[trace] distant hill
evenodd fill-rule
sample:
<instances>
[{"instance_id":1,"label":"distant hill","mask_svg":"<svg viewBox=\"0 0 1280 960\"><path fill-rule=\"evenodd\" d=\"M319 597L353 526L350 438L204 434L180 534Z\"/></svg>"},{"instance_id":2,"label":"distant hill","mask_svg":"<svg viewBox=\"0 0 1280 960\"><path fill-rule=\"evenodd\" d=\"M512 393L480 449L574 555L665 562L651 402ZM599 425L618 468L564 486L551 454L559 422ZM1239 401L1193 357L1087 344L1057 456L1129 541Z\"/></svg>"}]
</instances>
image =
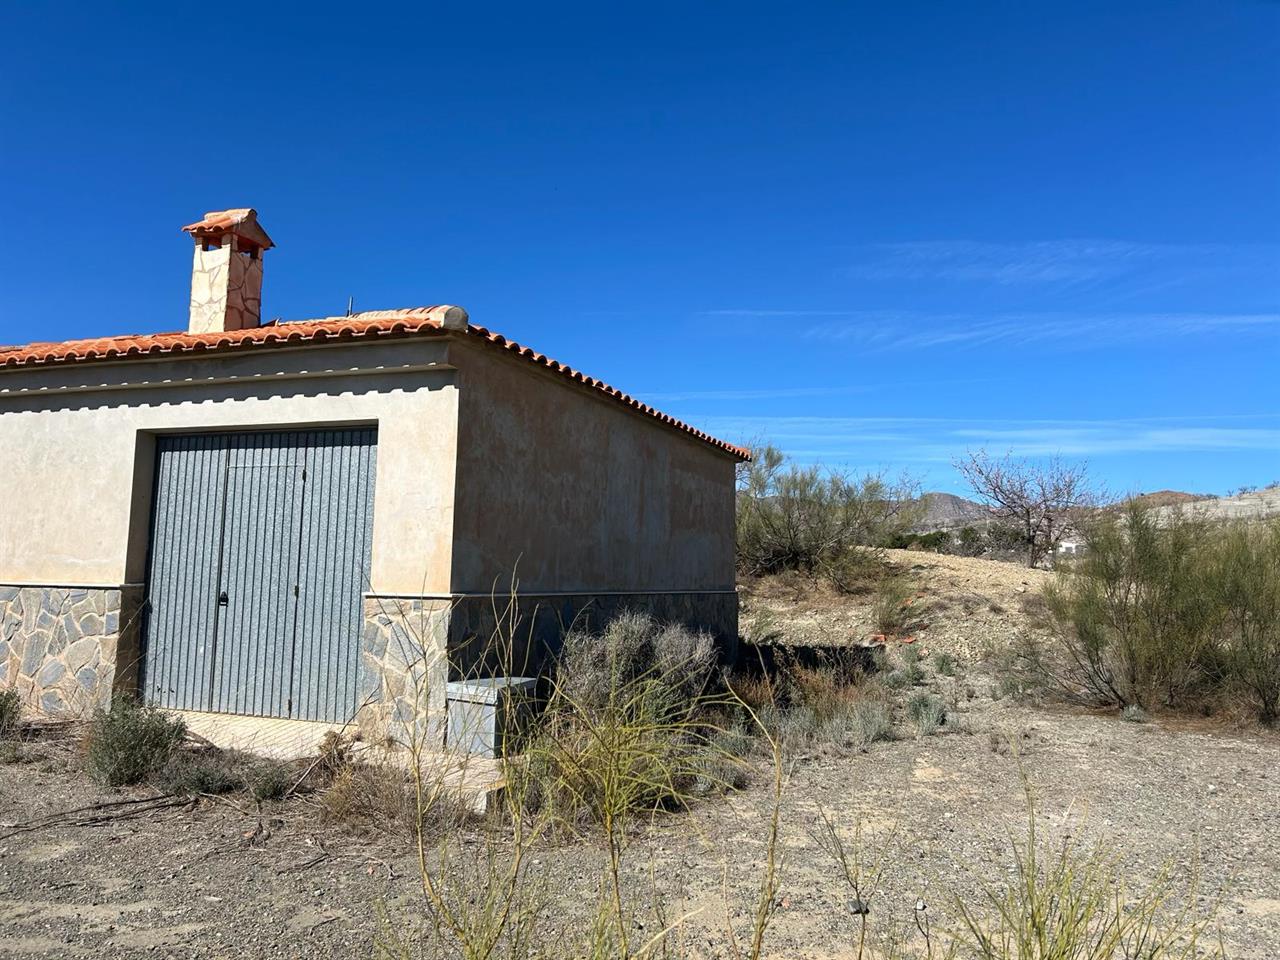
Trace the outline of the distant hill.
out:
<instances>
[{"instance_id":1,"label":"distant hill","mask_svg":"<svg viewBox=\"0 0 1280 960\"><path fill-rule=\"evenodd\" d=\"M989 512L981 504L956 495L943 492L929 492L921 495L917 502L922 510L922 515L913 527L916 532L956 529L969 525L985 524L990 518Z\"/></svg>"},{"instance_id":2,"label":"distant hill","mask_svg":"<svg viewBox=\"0 0 1280 960\"><path fill-rule=\"evenodd\" d=\"M1150 493L1142 494L1127 498L1125 502L1133 502L1143 507L1150 508L1168 507L1196 502L1210 499L1209 495L1170 490L1163 490Z\"/></svg>"}]
</instances>

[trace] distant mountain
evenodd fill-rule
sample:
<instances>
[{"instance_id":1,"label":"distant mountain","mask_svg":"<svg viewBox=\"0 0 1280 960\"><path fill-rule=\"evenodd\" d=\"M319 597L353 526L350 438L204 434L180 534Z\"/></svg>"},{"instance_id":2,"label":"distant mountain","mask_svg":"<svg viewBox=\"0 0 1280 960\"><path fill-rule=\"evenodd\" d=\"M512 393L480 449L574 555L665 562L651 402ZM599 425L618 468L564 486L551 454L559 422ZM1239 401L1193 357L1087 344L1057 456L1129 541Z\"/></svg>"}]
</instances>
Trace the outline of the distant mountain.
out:
<instances>
[{"instance_id":1,"label":"distant mountain","mask_svg":"<svg viewBox=\"0 0 1280 960\"><path fill-rule=\"evenodd\" d=\"M929 492L921 495L917 502L922 509L922 515L913 528L918 532L928 532L936 530L961 528L965 526L986 523L990 518L990 514L981 504L956 495L942 492Z\"/></svg>"}]
</instances>

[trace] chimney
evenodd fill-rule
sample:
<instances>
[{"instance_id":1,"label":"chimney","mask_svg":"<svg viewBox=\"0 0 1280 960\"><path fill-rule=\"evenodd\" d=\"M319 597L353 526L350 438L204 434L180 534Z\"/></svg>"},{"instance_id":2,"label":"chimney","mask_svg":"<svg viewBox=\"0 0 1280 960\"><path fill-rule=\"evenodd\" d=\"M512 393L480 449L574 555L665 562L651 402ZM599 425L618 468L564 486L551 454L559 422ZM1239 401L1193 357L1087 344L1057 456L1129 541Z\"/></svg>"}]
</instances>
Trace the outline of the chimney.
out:
<instances>
[{"instance_id":1,"label":"chimney","mask_svg":"<svg viewBox=\"0 0 1280 960\"><path fill-rule=\"evenodd\" d=\"M263 275L262 253L274 244L258 223L256 210L245 208L208 212L201 221L182 227L195 240L188 333L203 333L229 331L258 327L261 322L261 291Z\"/></svg>"}]
</instances>

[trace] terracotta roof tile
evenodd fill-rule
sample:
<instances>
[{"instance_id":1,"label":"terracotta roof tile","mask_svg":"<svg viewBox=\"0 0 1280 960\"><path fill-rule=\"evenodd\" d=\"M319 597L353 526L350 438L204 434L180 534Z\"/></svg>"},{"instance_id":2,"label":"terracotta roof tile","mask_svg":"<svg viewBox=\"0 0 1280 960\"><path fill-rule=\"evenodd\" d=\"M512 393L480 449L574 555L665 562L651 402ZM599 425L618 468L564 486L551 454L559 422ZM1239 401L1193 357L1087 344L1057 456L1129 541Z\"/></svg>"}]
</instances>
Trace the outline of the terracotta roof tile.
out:
<instances>
[{"instance_id":1,"label":"terracotta roof tile","mask_svg":"<svg viewBox=\"0 0 1280 960\"><path fill-rule=\"evenodd\" d=\"M257 221L257 212L251 208L235 208L222 211L211 211L206 213L203 219L185 226L181 229L197 238L209 238L220 237L230 233L242 238L262 249L267 249L275 245Z\"/></svg>"},{"instance_id":2,"label":"terracotta roof tile","mask_svg":"<svg viewBox=\"0 0 1280 960\"><path fill-rule=\"evenodd\" d=\"M716 438L658 410L605 383L478 325L468 324L464 332L447 330L441 321L446 307L422 307L400 310L370 311L342 317L275 323L245 330L195 334L187 333L167 333L38 343L0 348L0 372L57 365L230 352L276 346L291 346L339 341L399 338L418 335L439 336L454 332L474 338L603 393L637 411L742 459L750 459L749 451Z\"/></svg>"}]
</instances>

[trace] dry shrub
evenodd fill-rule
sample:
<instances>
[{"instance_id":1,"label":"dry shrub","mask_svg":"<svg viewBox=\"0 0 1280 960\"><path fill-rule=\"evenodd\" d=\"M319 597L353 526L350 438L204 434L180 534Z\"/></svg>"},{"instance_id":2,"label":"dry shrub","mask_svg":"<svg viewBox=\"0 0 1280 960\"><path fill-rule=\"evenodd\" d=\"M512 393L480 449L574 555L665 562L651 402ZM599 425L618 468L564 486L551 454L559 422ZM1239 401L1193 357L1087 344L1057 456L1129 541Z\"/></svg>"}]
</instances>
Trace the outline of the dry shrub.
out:
<instances>
[{"instance_id":1,"label":"dry shrub","mask_svg":"<svg viewBox=\"0 0 1280 960\"><path fill-rule=\"evenodd\" d=\"M202 748L194 750L179 750L153 777L153 782L167 793L194 795L203 794L217 795L229 793L243 789L245 785L244 779L231 758L222 751L215 748Z\"/></svg>"},{"instance_id":2,"label":"dry shrub","mask_svg":"<svg viewBox=\"0 0 1280 960\"><path fill-rule=\"evenodd\" d=\"M646 679L656 680L676 698L692 702L707 692L712 682L716 663L716 645L713 637L707 633L691 631L681 625L661 623L645 613L625 612L609 622L598 635L575 627L565 636L557 673L557 691L562 700L570 701L583 710L601 710L616 700L619 691Z\"/></svg>"},{"instance_id":3,"label":"dry shrub","mask_svg":"<svg viewBox=\"0 0 1280 960\"><path fill-rule=\"evenodd\" d=\"M16 689L7 688L0 691L0 740L6 740L14 737L19 733L22 708L20 697Z\"/></svg>"},{"instance_id":4,"label":"dry shrub","mask_svg":"<svg viewBox=\"0 0 1280 960\"><path fill-rule=\"evenodd\" d=\"M97 710L90 721L85 740L87 770L92 778L110 787L138 784L159 774L168 764L186 736L185 722L129 697L118 696L113 699L109 710Z\"/></svg>"},{"instance_id":5,"label":"dry shrub","mask_svg":"<svg viewBox=\"0 0 1280 960\"><path fill-rule=\"evenodd\" d=\"M759 712L761 721L788 753L816 751L825 752L863 751L876 741L892 739L892 725L882 686L864 677L850 679L831 669L792 668L782 677L774 700Z\"/></svg>"},{"instance_id":6,"label":"dry shrub","mask_svg":"<svg viewBox=\"0 0 1280 960\"><path fill-rule=\"evenodd\" d=\"M888 638L902 635L913 622L918 619L919 610L915 606L914 592L910 583L900 576L885 577L877 586L873 610L877 629Z\"/></svg>"},{"instance_id":7,"label":"dry shrub","mask_svg":"<svg viewBox=\"0 0 1280 960\"><path fill-rule=\"evenodd\" d=\"M321 792L320 801L323 819L358 834L386 833L414 839L420 830L430 836L437 836L465 824L470 814L461 799L436 782L424 782L424 796L420 804L416 786L404 765L390 759L371 763L349 762L337 769L328 787Z\"/></svg>"},{"instance_id":8,"label":"dry shrub","mask_svg":"<svg viewBox=\"0 0 1280 960\"><path fill-rule=\"evenodd\" d=\"M907 707L909 716L916 729L918 735L922 737L935 734L947 720L946 707L940 699L926 692L919 692L911 697Z\"/></svg>"}]
</instances>

